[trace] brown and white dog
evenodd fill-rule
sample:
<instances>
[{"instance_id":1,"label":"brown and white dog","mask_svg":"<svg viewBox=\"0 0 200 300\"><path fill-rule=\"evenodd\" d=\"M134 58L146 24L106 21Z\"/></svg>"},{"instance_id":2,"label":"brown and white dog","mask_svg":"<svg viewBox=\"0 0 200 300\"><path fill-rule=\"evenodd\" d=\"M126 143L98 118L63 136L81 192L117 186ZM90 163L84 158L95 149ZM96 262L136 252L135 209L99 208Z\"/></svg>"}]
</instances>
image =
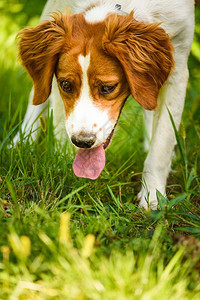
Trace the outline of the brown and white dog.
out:
<instances>
[{"instance_id":1,"label":"brown and white dog","mask_svg":"<svg viewBox=\"0 0 200 300\"><path fill-rule=\"evenodd\" d=\"M105 150L109 145L123 105L130 94L145 110L145 122L150 142L148 146L149 151L144 164L143 177L143 185L139 194L140 206L147 208L148 204L153 208L157 205L156 189L160 191L164 196L167 177L170 169L172 155L175 142L175 137L167 109L171 112L175 123L178 129L181 120L188 78L187 61L193 39L194 25L194 0L121 0L117 1L109 0L49 0L42 15L41 22L37 27L24 29L20 33L20 56L23 64L34 82L33 92L22 127L25 134L33 130L32 138L35 138L34 129L38 127L38 117L44 109L44 103L49 97L53 102L55 128L58 138L63 138L63 127L65 127L70 139L79 149L73 165L76 176L97 179L105 165ZM19 140L19 135L14 138L14 144Z\"/></svg>"}]
</instances>

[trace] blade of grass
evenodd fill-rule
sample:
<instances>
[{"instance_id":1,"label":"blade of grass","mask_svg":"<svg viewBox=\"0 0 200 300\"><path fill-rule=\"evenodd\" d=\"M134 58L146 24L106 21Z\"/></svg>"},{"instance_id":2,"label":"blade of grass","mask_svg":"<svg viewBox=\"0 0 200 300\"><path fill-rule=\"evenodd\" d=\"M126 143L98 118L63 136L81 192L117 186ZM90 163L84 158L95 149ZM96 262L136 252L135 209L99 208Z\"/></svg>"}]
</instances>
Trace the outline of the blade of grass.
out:
<instances>
[{"instance_id":1,"label":"blade of grass","mask_svg":"<svg viewBox=\"0 0 200 300\"><path fill-rule=\"evenodd\" d=\"M16 196L14 191L13 186L11 182L7 180L6 182L7 184L8 189L11 195L14 205L14 214L16 218L20 218L20 211Z\"/></svg>"},{"instance_id":2,"label":"blade of grass","mask_svg":"<svg viewBox=\"0 0 200 300\"><path fill-rule=\"evenodd\" d=\"M2 142L0 146L0 152L1 152L5 144L8 140L9 138L15 130L19 127L22 122L21 120L20 122L13 127L8 133L7 135Z\"/></svg>"},{"instance_id":3,"label":"blade of grass","mask_svg":"<svg viewBox=\"0 0 200 300\"><path fill-rule=\"evenodd\" d=\"M89 184L86 184L73 191L64 197L56 203L55 204L53 207L54 208L58 207L59 205L63 203L70 198L75 195L87 186Z\"/></svg>"}]
</instances>

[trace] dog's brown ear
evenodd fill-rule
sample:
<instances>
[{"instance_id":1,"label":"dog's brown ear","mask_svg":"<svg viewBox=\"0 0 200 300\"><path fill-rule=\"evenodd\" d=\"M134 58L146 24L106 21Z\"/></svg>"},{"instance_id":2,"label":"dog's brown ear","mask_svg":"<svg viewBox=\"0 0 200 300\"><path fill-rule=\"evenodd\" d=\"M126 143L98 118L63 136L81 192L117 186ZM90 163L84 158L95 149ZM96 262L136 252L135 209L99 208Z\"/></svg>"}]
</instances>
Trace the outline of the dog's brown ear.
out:
<instances>
[{"instance_id":1,"label":"dog's brown ear","mask_svg":"<svg viewBox=\"0 0 200 300\"><path fill-rule=\"evenodd\" d=\"M53 21L45 21L35 27L26 28L20 31L18 35L19 39L19 54L23 64L32 78L34 85L34 91L33 104L36 105L40 104L46 101L49 96L51 92L52 80L54 73L59 53L61 53L68 44L66 39L69 39L70 27L68 23L68 16L56 13L52 15L54 19Z\"/></svg>"},{"instance_id":2,"label":"dog's brown ear","mask_svg":"<svg viewBox=\"0 0 200 300\"><path fill-rule=\"evenodd\" d=\"M151 23L153 24L139 22L133 19L133 12L129 16L120 16L115 14L108 17L106 21L106 30L103 39L103 48L106 53L117 58L121 64L125 72L126 78L129 83L131 92L136 101L146 109L151 110L157 108L157 99L159 91L162 86L167 79L174 65L173 54L173 47L166 32L161 28L160 28L158 23Z\"/></svg>"}]
</instances>

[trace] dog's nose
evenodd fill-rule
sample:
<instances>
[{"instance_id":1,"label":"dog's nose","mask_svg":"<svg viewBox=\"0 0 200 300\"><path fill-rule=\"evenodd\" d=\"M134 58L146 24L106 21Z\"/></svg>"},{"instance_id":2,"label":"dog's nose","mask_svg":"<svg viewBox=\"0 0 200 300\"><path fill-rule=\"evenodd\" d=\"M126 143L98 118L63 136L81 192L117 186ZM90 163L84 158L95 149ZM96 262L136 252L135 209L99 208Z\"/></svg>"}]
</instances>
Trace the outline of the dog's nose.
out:
<instances>
[{"instance_id":1,"label":"dog's nose","mask_svg":"<svg viewBox=\"0 0 200 300\"><path fill-rule=\"evenodd\" d=\"M91 148L94 144L96 140L96 136L95 134L91 134L81 133L76 135L74 135L76 134L72 135L71 140L73 144L80 148Z\"/></svg>"}]
</instances>

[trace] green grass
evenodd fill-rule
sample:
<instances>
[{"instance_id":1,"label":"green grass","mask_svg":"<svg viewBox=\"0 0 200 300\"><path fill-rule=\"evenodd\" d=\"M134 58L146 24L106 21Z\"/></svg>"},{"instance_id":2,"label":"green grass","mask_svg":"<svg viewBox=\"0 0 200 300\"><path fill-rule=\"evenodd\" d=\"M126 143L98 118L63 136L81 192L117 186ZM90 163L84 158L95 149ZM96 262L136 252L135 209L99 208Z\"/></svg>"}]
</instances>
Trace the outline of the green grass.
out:
<instances>
[{"instance_id":1,"label":"green grass","mask_svg":"<svg viewBox=\"0 0 200 300\"><path fill-rule=\"evenodd\" d=\"M155 211L145 211L137 207L137 194L140 188L143 162L145 158L142 148L143 125L141 108L130 98L124 108L112 145L106 153L107 166L97 181L76 178L72 171L73 153L67 142L62 146L53 139L52 118L48 117L37 142L31 145L27 141L10 150L7 146L20 126L26 108L27 98L31 87L31 83L17 60L15 35L20 29L28 24L37 24L43 1L25 1L9 0L5 8L5 1L0 1L0 9L3 13L0 22L1 29L0 36L1 47L0 58L0 212L0 299L74 299L78 300L89 299L153 299L200 299L200 293L200 178L199 173L200 141L200 76L199 72L200 58L198 48L200 37L200 26L197 22L194 43L189 61L190 75L184 114L180 131L176 133L177 140L176 155L169 178L166 199L158 193L158 197L160 209ZM199 20L200 10L197 10L197 20ZM55 142L59 150L55 151Z\"/></svg>"}]
</instances>

